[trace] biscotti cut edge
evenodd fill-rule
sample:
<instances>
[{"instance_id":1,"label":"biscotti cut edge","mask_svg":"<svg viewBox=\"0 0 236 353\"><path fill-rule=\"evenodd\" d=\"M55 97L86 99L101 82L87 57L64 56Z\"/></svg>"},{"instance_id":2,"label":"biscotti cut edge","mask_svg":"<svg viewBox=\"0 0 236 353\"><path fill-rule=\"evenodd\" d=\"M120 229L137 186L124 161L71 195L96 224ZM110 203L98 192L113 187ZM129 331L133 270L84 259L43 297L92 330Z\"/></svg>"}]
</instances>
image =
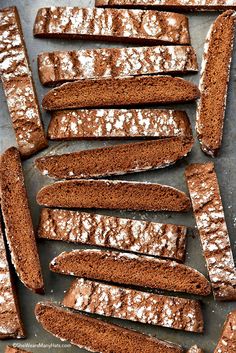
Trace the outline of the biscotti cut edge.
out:
<instances>
[{"instance_id":1,"label":"biscotti cut edge","mask_svg":"<svg viewBox=\"0 0 236 353\"><path fill-rule=\"evenodd\" d=\"M74 108L91 108L125 106L129 106L158 103L160 104L175 103L182 103L196 100L200 94L198 87L193 83L182 78L162 75L156 75L152 76L133 76L120 78L102 79L95 79L78 81L66 83L49 91L43 98L42 105L45 110L60 110ZM103 95L101 100L101 90Z\"/></svg>"},{"instance_id":2,"label":"biscotti cut edge","mask_svg":"<svg viewBox=\"0 0 236 353\"><path fill-rule=\"evenodd\" d=\"M75 243L99 246L146 254L148 255L157 256L174 259L183 262L185 257L187 228L185 226L170 224L163 224L138 220L127 219L88 213L66 210L42 208L41 212L38 233L38 237L42 239L57 240Z\"/></svg>"},{"instance_id":3,"label":"biscotti cut edge","mask_svg":"<svg viewBox=\"0 0 236 353\"><path fill-rule=\"evenodd\" d=\"M180 330L199 333L203 332L203 318L200 304L198 301L154 294L131 289L89 280L81 278L74 280L65 295L62 304L63 306L84 312L133 321Z\"/></svg>"},{"instance_id":4,"label":"biscotti cut edge","mask_svg":"<svg viewBox=\"0 0 236 353\"><path fill-rule=\"evenodd\" d=\"M0 71L1 77L10 115L13 125L19 150L23 158L27 158L47 146L47 141L45 136L36 93L33 80L23 34L19 15L16 7L9 7L0 10L0 38L1 46L0 51L2 58L0 65Z\"/></svg>"},{"instance_id":5,"label":"biscotti cut edge","mask_svg":"<svg viewBox=\"0 0 236 353\"><path fill-rule=\"evenodd\" d=\"M201 93L197 108L196 119L196 132L203 152L212 157L216 157L221 147L223 136L223 132L227 98L229 78L230 78L230 70L232 59L232 54L234 42L236 16L236 12L229 10L218 16L212 25L207 35L204 51L201 71L199 88ZM211 98L217 95L217 104L212 103ZM223 50L223 46L226 42L227 48ZM210 78L210 72L214 76ZM218 49L218 53L214 51ZM228 26L230 27L228 32Z\"/></svg>"},{"instance_id":6,"label":"biscotti cut edge","mask_svg":"<svg viewBox=\"0 0 236 353\"><path fill-rule=\"evenodd\" d=\"M129 353L184 353L180 346L164 341L159 340L151 336L145 335L129 329L94 318L84 314L75 313L70 310L59 307L49 302L36 304L35 313L36 318L46 331L50 332L53 335L62 340L69 340L70 343L79 347L80 348L84 348L92 352L95 351L106 353L111 352L111 348L114 352L125 353L129 348ZM67 335L73 329L74 334Z\"/></svg>"},{"instance_id":7,"label":"biscotti cut edge","mask_svg":"<svg viewBox=\"0 0 236 353\"><path fill-rule=\"evenodd\" d=\"M63 252L51 261L49 268L54 272L73 276L84 277L89 279L116 283L164 290L169 291L179 292L206 296L210 294L211 288L210 284L203 274L192 268L174 261L160 259L146 256L114 251L94 250L73 250L68 252Z\"/></svg>"},{"instance_id":8,"label":"biscotti cut edge","mask_svg":"<svg viewBox=\"0 0 236 353\"><path fill-rule=\"evenodd\" d=\"M175 164L179 160L184 158L191 150L193 146L194 140L191 135L186 137L170 137L170 138L116 145L107 147L102 147L94 149L68 153L69 154L55 155L42 157L35 160L35 166L42 174L57 179L84 179L126 174L165 168Z\"/></svg>"},{"instance_id":9,"label":"biscotti cut edge","mask_svg":"<svg viewBox=\"0 0 236 353\"><path fill-rule=\"evenodd\" d=\"M19 278L25 286L35 292L40 293L44 293L44 286L39 258L31 215L28 202L20 156L19 152L16 147L11 147L4 152L1 156L0 163L0 178L1 200L2 213L6 231L6 237L10 250L12 262Z\"/></svg>"},{"instance_id":10,"label":"biscotti cut edge","mask_svg":"<svg viewBox=\"0 0 236 353\"><path fill-rule=\"evenodd\" d=\"M50 207L67 208L98 208L117 209L136 210L157 211L161 210L179 212L186 212L190 210L190 200L185 193L173 187L159 184L121 181L111 180L87 180L70 180L58 182L43 187L38 193L36 198L39 205ZM111 202L110 196L106 197L111 194L116 197L116 203ZM165 194L164 201L160 202L160 198ZM140 191L142 187L142 198L140 198ZM80 190L80 200L78 200L78 193ZM75 193L77 194L74 199ZM150 200L150 194L152 197Z\"/></svg>"}]
</instances>

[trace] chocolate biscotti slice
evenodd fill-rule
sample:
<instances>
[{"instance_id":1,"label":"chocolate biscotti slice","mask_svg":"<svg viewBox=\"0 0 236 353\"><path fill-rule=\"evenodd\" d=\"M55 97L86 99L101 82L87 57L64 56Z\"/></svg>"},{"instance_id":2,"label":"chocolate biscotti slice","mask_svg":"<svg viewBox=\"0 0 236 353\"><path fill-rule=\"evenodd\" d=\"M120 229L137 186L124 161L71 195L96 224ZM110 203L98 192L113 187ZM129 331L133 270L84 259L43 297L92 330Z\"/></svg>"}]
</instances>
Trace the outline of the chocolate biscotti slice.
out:
<instances>
[{"instance_id":1,"label":"chocolate biscotti slice","mask_svg":"<svg viewBox=\"0 0 236 353\"><path fill-rule=\"evenodd\" d=\"M232 353L236 351L236 311L234 311L229 313L224 324L223 330L217 346L215 350L214 349L214 353Z\"/></svg>"},{"instance_id":2,"label":"chocolate biscotti slice","mask_svg":"<svg viewBox=\"0 0 236 353\"><path fill-rule=\"evenodd\" d=\"M88 213L66 210L44 208L41 212L38 234L39 238L53 240L57 240L75 243L107 247L128 251L174 259L183 262L185 255L187 227L183 226L171 224L163 224L138 220L127 219Z\"/></svg>"},{"instance_id":3,"label":"chocolate biscotti slice","mask_svg":"<svg viewBox=\"0 0 236 353\"><path fill-rule=\"evenodd\" d=\"M111 352L128 353L184 353L181 347L168 342L159 340L151 336L145 335L129 329L116 325L79 313L74 313L73 311L59 307L49 302L44 303L39 303L36 305L35 312L36 318L45 330L63 341L68 341L74 345L92 352L111 353Z\"/></svg>"},{"instance_id":4,"label":"chocolate biscotti slice","mask_svg":"<svg viewBox=\"0 0 236 353\"><path fill-rule=\"evenodd\" d=\"M158 184L147 183L104 180L70 180L58 182L44 187L37 193L37 202L41 205L49 207L70 208L98 208L134 210L159 211L172 211L181 212L190 210L190 200L184 192L169 186Z\"/></svg>"},{"instance_id":5,"label":"chocolate biscotti slice","mask_svg":"<svg viewBox=\"0 0 236 353\"><path fill-rule=\"evenodd\" d=\"M82 8L76 7L48 7L39 9L35 20L34 29L34 35L43 38L56 38L73 39L96 40L117 41L135 43L155 44L159 43L180 44L190 44L190 38L188 20L186 16L179 14L165 12L137 10L115 9Z\"/></svg>"},{"instance_id":6,"label":"chocolate biscotti slice","mask_svg":"<svg viewBox=\"0 0 236 353\"><path fill-rule=\"evenodd\" d=\"M23 350L23 349L16 347L11 346L7 346L5 352L6 353L31 353L31 352Z\"/></svg>"},{"instance_id":7,"label":"chocolate biscotti slice","mask_svg":"<svg viewBox=\"0 0 236 353\"><path fill-rule=\"evenodd\" d=\"M66 154L49 156L39 158L35 160L35 165L42 174L57 179L78 179L109 176L112 175L119 175L163 168L167 167L174 164L179 160L186 156L192 149L194 141L192 137L188 136L187 138L177 137L148 141L131 143L74 152Z\"/></svg>"},{"instance_id":8,"label":"chocolate biscotti slice","mask_svg":"<svg viewBox=\"0 0 236 353\"><path fill-rule=\"evenodd\" d=\"M198 301L174 297L171 297L144 292L83 279L84 278L80 278L73 281L63 300L62 304L67 307L77 310L93 314L98 314L110 317L134 321L181 330L200 333L203 332L203 318L200 304Z\"/></svg>"},{"instance_id":9,"label":"chocolate biscotti slice","mask_svg":"<svg viewBox=\"0 0 236 353\"><path fill-rule=\"evenodd\" d=\"M85 110L70 110L56 111L52 112L52 117L48 129L48 137L53 140L65 140L88 139L105 139L110 138L114 139L129 138L144 138L149 137L153 138L176 137L191 135L191 127L189 119L187 115L184 111L179 111L162 109L87 109Z\"/></svg>"},{"instance_id":10,"label":"chocolate biscotti slice","mask_svg":"<svg viewBox=\"0 0 236 353\"><path fill-rule=\"evenodd\" d=\"M192 268L174 261L157 259L152 257L111 251L95 250L75 250L68 252L64 252L52 260L50 264L50 269L54 272L64 274L116 283L146 287L170 291L191 293L205 296L209 295L211 291L210 284L204 276L196 270Z\"/></svg>"},{"instance_id":11,"label":"chocolate biscotti slice","mask_svg":"<svg viewBox=\"0 0 236 353\"><path fill-rule=\"evenodd\" d=\"M101 78L130 76L166 73L177 73L198 72L198 67L196 53L192 46L155 46L153 47L116 48L89 49L73 51L64 51L44 52L38 55L38 68L40 81L44 85L53 85L69 81L92 78Z\"/></svg>"},{"instance_id":12,"label":"chocolate biscotti slice","mask_svg":"<svg viewBox=\"0 0 236 353\"><path fill-rule=\"evenodd\" d=\"M22 157L28 157L47 146L47 142L45 137L39 109L31 71L29 63L20 21L17 9L13 7L0 9L0 75L9 110L10 115L15 132L17 143Z\"/></svg>"},{"instance_id":13,"label":"chocolate biscotti slice","mask_svg":"<svg viewBox=\"0 0 236 353\"><path fill-rule=\"evenodd\" d=\"M203 151L210 156L216 156L221 146L223 133L223 129L226 105L229 78L235 30L236 14L234 11L229 10L218 17L212 26L208 34L205 46L201 72L200 87L201 96L198 104L196 120L196 131Z\"/></svg>"},{"instance_id":14,"label":"chocolate biscotti slice","mask_svg":"<svg viewBox=\"0 0 236 353\"><path fill-rule=\"evenodd\" d=\"M23 324L21 320L19 308L14 286L12 282L9 266L8 264L6 250L4 241L3 234L1 227L1 219L0 222L0 339L19 338L24 338L24 329Z\"/></svg>"},{"instance_id":15,"label":"chocolate biscotti slice","mask_svg":"<svg viewBox=\"0 0 236 353\"><path fill-rule=\"evenodd\" d=\"M236 0L96 0L95 3L97 7L106 7L139 8L152 9L167 10L190 11L214 11L212 10L223 11L229 9L236 9Z\"/></svg>"},{"instance_id":16,"label":"chocolate biscotti slice","mask_svg":"<svg viewBox=\"0 0 236 353\"><path fill-rule=\"evenodd\" d=\"M204 351L196 345L193 346L189 349L187 353L204 353Z\"/></svg>"},{"instance_id":17,"label":"chocolate biscotti slice","mask_svg":"<svg viewBox=\"0 0 236 353\"><path fill-rule=\"evenodd\" d=\"M1 202L3 217L6 229L6 236L10 249L12 262L19 277L23 284L30 289L39 293L43 292L44 287L34 232L32 221L27 198L27 195L24 183L24 179L19 152L16 148L12 147L5 151L2 155L0 161L0 180Z\"/></svg>"},{"instance_id":18,"label":"chocolate biscotti slice","mask_svg":"<svg viewBox=\"0 0 236 353\"><path fill-rule=\"evenodd\" d=\"M212 284L213 292L216 300L236 300L236 270L232 253L229 236L225 219L219 186L213 163L208 163L204 164L191 164L186 170L186 178L189 189L197 225L207 265L210 279Z\"/></svg>"},{"instance_id":19,"label":"chocolate biscotti slice","mask_svg":"<svg viewBox=\"0 0 236 353\"><path fill-rule=\"evenodd\" d=\"M84 80L66 83L49 91L44 97L42 104L45 110L60 110L72 108L90 108L138 105L157 103L163 104L172 103L193 101L199 97L199 89L192 83L183 79L169 76L137 76L133 77L129 77L105 79Z\"/></svg>"}]
</instances>

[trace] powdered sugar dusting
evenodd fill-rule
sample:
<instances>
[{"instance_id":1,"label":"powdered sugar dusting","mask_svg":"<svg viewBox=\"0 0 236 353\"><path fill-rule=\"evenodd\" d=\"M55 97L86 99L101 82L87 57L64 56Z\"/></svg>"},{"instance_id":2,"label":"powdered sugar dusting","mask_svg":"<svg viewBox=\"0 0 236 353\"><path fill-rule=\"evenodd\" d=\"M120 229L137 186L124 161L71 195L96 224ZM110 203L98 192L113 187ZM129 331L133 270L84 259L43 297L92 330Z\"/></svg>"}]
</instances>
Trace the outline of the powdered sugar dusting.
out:
<instances>
[{"instance_id":1,"label":"powdered sugar dusting","mask_svg":"<svg viewBox=\"0 0 236 353\"><path fill-rule=\"evenodd\" d=\"M14 337L18 335L20 331L20 324L13 292L10 275L6 254L5 246L1 229L0 232L0 336L4 336L6 338Z\"/></svg>"},{"instance_id":2,"label":"powdered sugar dusting","mask_svg":"<svg viewBox=\"0 0 236 353\"><path fill-rule=\"evenodd\" d=\"M131 5L138 6L171 6L175 7L182 6L189 6L195 8L209 9L209 10L213 9L217 9L219 7L227 9L227 7L234 6L236 6L236 1L234 0L97 0L98 5L101 6L106 6L111 5L115 6L118 5L122 6L123 5L127 6Z\"/></svg>"},{"instance_id":3,"label":"powdered sugar dusting","mask_svg":"<svg viewBox=\"0 0 236 353\"><path fill-rule=\"evenodd\" d=\"M4 90L7 100L8 107L15 131L18 145L22 154L30 154L31 151L35 152L44 140L44 135L40 118L40 115L33 86L32 77L27 58L24 46L24 43L17 20L17 14L15 8L8 8L0 11L0 72Z\"/></svg>"},{"instance_id":4,"label":"powdered sugar dusting","mask_svg":"<svg viewBox=\"0 0 236 353\"><path fill-rule=\"evenodd\" d=\"M197 302L187 299L163 296L114 286L80 278L73 282L70 290L66 295L63 302L64 305L82 311L129 320L177 329L194 332L200 332L202 329L202 320L199 316L199 306Z\"/></svg>"},{"instance_id":5,"label":"powdered sugar dusting","mask_svg":"<svg viewBox=\"0 0 236 353\"><path fill-rule=\"evenodd\" d=\"M135 109L131 110L121 109L93 109L91 110L81 110L59 111L54 113L49 128L48 133L51 139L98 138L106 137L110 138L114 137L118 138L125 137L166 137L183 136L187 135L190 129L190 124L187 118L175 111L170 110L144 109Z\"/></svg>"},{"instance_id":6,"label":"powdered sugar dusting","mask_svg":"<svg viewBox=\"0 0 236 353\"><path fill-rule=\"evenodd\" d=\"M41 80L43 84L49 84L66 81L70 81L88 78L103 78L129 76L148 74L153 74L175 72L197 71L198 69L196 54L193 48L188 46L156 46L158 47L124 48L109 48L86 50L45 53L40 54L38 58L39 71Z\"/></svg>"},{"instance_id":7,"label":"powdered sugar dusting","mask_svg":"<svg viewBox=\"0 0 236 353\"><path fill-rule=\"evenodd\" d=\"M133 220L86 213L62 210L54 210L44 209L41 216L40 229L40 237L50 239L61 240L78 243L109 247L153 255L160 256L182 260L185 252L186 227L168 224L164 224Z\"/></svg>"},{"instance_id":8,"label":"powdered sugar dusting","mask_svg":"<svg viewBox=\"0 0 236 353\"><path fill-rule=\"evenodd\" d=\"M40 9L38 12L33 32L37 35L44 35L51 34L60 36L60 34L67 35L89 36L122 38L161 41L180 44L189 44L189 35L187 19L184 15L163 12L136 10L114 9L84 8L72 7L52 7Z\"/></svg>"},{"instance_id":9,"label":"powdered sugar dusting","mask_svg":"<svg viewBox=\"0 0 236 353\"><path fill-rule=\"evenodd\" d=\"M198 347L198 346L195 345L193 346L189 349L187 353L204 353L203 350Z\"/></svg>"},{"instance_id":10,"label":"powdered sugar dusting","mask_svg":"<svg viewBox=\"0 0 236 353\"><path fill-rule=\"evenodd\" d=\"M216 299L227 300L228 298L235 299L236 297L236 273L232 251L231 249L229 236L225 220L218 182L214 169L214 165L211 163L206 164L198 164L191 166L187 170L187 179L197 224L208 269L211 282Z\"/></svg>"}]
</instances>

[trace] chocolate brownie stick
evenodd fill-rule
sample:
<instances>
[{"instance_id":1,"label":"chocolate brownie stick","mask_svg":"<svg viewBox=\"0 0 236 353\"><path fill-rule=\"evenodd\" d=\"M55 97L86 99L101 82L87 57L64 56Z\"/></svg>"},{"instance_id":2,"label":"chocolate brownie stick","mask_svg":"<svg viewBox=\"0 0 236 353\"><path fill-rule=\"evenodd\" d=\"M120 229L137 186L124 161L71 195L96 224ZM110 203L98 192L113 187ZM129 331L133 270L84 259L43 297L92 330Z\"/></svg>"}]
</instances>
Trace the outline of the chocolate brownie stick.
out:
<instances>
[{"instance_id":1,"label":"chocolate brownie stick","mask_svg":"<svg viewBox=\"0 0 236 353\"><path fill-rule=\"evenodd\" d=\"M135 210L158 211L173 211L182 212L190 210L190 201L186 194L177 189L165 185L148 183L132 182L105 180L71 180L58 182L44 187L38 192L37 198L37 202L41 205L49 207L72 208L97 208L118 209Z\"/></svg>"},{"instance_id":2,"label":"chocolate brownie stick","mask_svg":"<svg viewBox=\"0 0 236 353\"><path fill-rule=\"evenodd\" d=\"M6 236L10 249L12 262L19 278L26 287L38 293L42 293L44 289L43 279L41 274L41 270L34 232L31 215L30 213L21 162L19 153L17 149L13 147L7 150L2 154L0 162L0 178L1 200L3 218L6 229Z\"/></svg>"},{"instance_id":3,"label":"chocolate brownie stick","mask_svg":"<svg viewBox=\"0 0 236 353\"><path fill-rule=\"evenodd\" d=\"M174 164L179 160L185 157L191 150L193 146L193 138L189 136L187 138L175 137L151 141L122 144L109 147L105 147L59 155L49 156L38 158L35 162L36 166L42 174L58 179L80 179L132 173L156 169L164 168Z\"/></svg>"},{"instance_id":4,"label":"chocolate brownie stick","mask_svg":"<svg viewBox=\"0 0 236 353\"><path fill-rule=\"evenodd\" d=\"M134 252L174 259L180 261L184 261L186 242L186 227L172 224L164 224L127 219L88 213L65 210L44 208L41 212L40 222L38 234L39 238L54 240L58 240L76 243L107 247Z\"/></svg>"},{"instance_id":5,"label":"chocolate brownie stick","mask_svg":"<svg viewBox=\"0 0 236 353\"><path fill-rule=\"evenodd\" d=\"M214 353L231 353L236 352L236 311L234 311L229 313L225 322L224 325L221 337L215 350Z\"/></svg>"},{"instance_id":6,"label":"chocolate brownie stick","mask_svg":"<svg viewBox=\"0 0 236 353\"><path fill-rule=\"evenodd\" d=\"M138 105L157 103L164 104L186 102L196 100L199 96L199 89L192 83L183 79L169 76L135 76L137 77L114 78L108 79L84 80L66 83L49 91L44 97L42 104L45 110L60 110L72 108L90 108ZM101 92L103 93L101 98Z\"/></svg>"},{"instance_id":7,"label":"chocolate brownie stick","mask_svg":"<svg viewBox=\"0 0 236 353\"><path fill-rule=\"evenodd\" d=\"M184 353L181 347L165 341L161 341L153 337L146 335L94 318L67 310L48 302L46 303L38 303L35 308L35 312L36 318L45 330L63 341L67 340L74 345L92 352L111 353L111 352L128 353Z\"/></svg>"},{"instance_id":8,"label":"chocolate brownie stick","mask_svg":"<svg viewBox=\"0 0 236 353\"><path fill-rule=\"evenodd\" d=\"M187 114L182 111L162 109L87 109L85 110L70 110L56 111L52 112L52 116L48 130L48 135L50 139L55 140L93 139L105 139L110 138L114 139L129 138L138 138L153 137L157 138L186 136L191 134L191 126Z\"/></svg>"},{"instance_id":9,"label":"chocolate brownie stick","mask_svg":"<svg viewBox=\"0 0 236 353\"><path fill-rule=\"evenodd\" d=\"M210 278L212 285L214 295L216 300L236 300L236 271L227 228L223 208L218 182L213 163L207 163L205 164L191 164L186 170L186 178L189 189L192 202L197 225Z\"/></svg>"},{"instance_id":10,"label":"chocolate brownie stick","mask_svg":"<svg viewBox=\"0 0 236 353\"><path fill-rule=\"evenodd\" d=\"M115 286L79 278L72 282L70 289L67 292L62 303L65 306L76 310L83 311L88 313L114 317L116 318L134 321L181 330L200 333L203 332L203 318L200 304L198 301L174 297L159 295Z\"/></svg>"},{"instance_id":11,"label":"chocolate brownie stick","mask_svg":"<svg viewBox=\"0 0 236 353\"><path fill-rule=\"evenodd\" d=\"M19 338L24 338L24 329L23 324L20 317L20 313L17 299L14 286L12 282L9 266L8 264L6 251L1 224L1 218L0 220L0 339Z\"/></svg>"},{"instance_id":12,"label":"chocolate brownie stick","mask_svg":"<svg viewBox=\"0 0 236 353\"><path fill-rule=\"evenodd\" d=\"M58 38L73 39L96 40L119 41L123 42L153 44L163 43L178 44L190 44L190 38L188 20L186 16L179 14L164 12L136 10L114 9L81 8L77 7L48 7L39 9L35 20L34 29L34 35L43 38Z\"/></svg>"},{"instance_id":13,"label":"chocolate brownie stick","mask_svg":"<svg viewBox=\"0 0 236 353\"><path fill-rule=\"evenodd\" d=\"M200 85L201 96L198 104L196 120L196 131L203 151L210 156L216 156L222 144L223 129L226 105L228 86L234 39L235 29L236 13L229 10L218 17L212 26L208 34L206 41L203 58L201 74Z\"/></svg>"},{"instance_id":14,"label":"chocolate brownie stick","mask_svg":"<svg viewBox=\"0 0 236 353\"><path fill-rule=\"evenodd\" d=\"M194 72L198 71L197 57L194 49L190 46L158 46L154 47L120 48L89 49L74 51L58 51L41 53L38 57L38 63L39 77L43 85L53 85L67 81L71 81L91 78L103 78L129 76L165 73L179 73Z\"/></svg>"},{"instance_id":15,"label":"chocolate brownie stick","mask_svg":"<svg viewBox=\"0 0 236 353\"><path fill-rule=\"evenodd\" d=\"M28 59L19 17L16 7L9 7L11 8L0 9L0 74L10 114L15 132L16 138L21 155L26 158L47 146L47 142L45 137L36 95L33 81Z\"/></svg>"},{"instance_id":16,"label":"chocolate brownie stick","mask_svg":"<svg viewBox=\"0 0 236 353\"><path fill-rule=\"evenodd\" d=\"M70 275L109 282L131 285L139 286L178 292L182 292L206 296L210 294L211 290L210 285L206 278L196 270L192 268L174 261L164 260L146 256L125 253L112 251L94 250L75 250L68 252L64 252L52 260L49 267L52 271L66 275Z\"/></svg>"},{"instance_id":17,"label":"chocolate brownie stick","mask_svg":"<svg viewBox=\"0 0 236 353\"><path fill-rule=\"evenodd\" d=\"M190 11L214 11L212 10L224 11L228 9L236 9L236 0L96 0L95 3L97 7L106 7L139 8L152 9L167 10Z\"/></svg>"}]
</instances>

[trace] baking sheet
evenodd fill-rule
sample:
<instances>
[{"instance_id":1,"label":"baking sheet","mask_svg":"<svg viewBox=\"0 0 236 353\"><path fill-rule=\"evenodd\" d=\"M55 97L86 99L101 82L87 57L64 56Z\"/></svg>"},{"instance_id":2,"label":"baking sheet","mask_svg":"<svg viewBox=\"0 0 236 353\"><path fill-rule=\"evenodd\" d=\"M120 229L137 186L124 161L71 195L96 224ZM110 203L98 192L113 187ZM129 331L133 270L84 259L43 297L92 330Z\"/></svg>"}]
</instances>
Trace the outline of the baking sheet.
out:
<instances>
[{"instance_id":1,"label":"baking sheet","mask_svg":"<svg viewBox=\"0 0 236 353\"><path fill-rule=\"evenodd\" d=\"M27 333L27 340L18 340L0 341L0 349L3 353L6 344L15 344L25 349L36 353L49 351L53 353L70 352L87 352L65 342L61 342L43 330L34 317L34 306L39 301L51 300L58 302L63 298L64 292L69 286L72 278L55 274L49 271L48 266L51 259L62 251L81 247L80 246L51 241L40 241L39 248L46 288L46 296L41 296L33 294L28 290L16 279L22 313ZM234 55L232 67L227 109L223 145L219 157L214 160L220 184L227 222L235 256L236 238L236 188L236 111L235 100L236 84L235 79L236 71L236 56ZM39 39L34 39L32 33L34 20L38 8L48 6L93 6L94 1L30 0L0 0L1 7L16 5L20 13L22 24L38 95L40 103L47 90L39 82L37 71L37 55L42 51L63 50L113 46L109 43ZM212 297L202 299L205 322L205 334L195 334L120 320L110 319L106 320L167 340L180 344L187 348L194 344L199 344L207 353L214 352L226 314L231 310L236 308L236 303L215 303ZM159 222L167 222L187 225L193 229L189 231L186 263L207 274L199 240L195 230L194 218L191 212L187 214L180 214L145 212L103 211L99 210L98 213ZM192 152L188 157L172 167L161 170L134 174L117 177L117 179L165 183L187 191L184 176L184 170L187 164L194 162L213 161L201 152L198 142L196 141ZM33 164L35 157L23 162L27 189L35 227L37 229L40 208L36 203L35 197L37 192L42 186L52 182L46 177L41 176L34 168ZM204 41L209 27L216 17L216 13L188 14L190 23L192 43L197 52L199 65L201 61ZM50 142L49 148L39 153L37 157L49 154L61 153L109 145L122 142L112 141L81 141L77 142ZM15 139L2 89L0 87L0 152L15 144ZM189 115L193 128L195 124L195 104L174 105L175 108L185 109ZM46 128L49 122L49 114L43 111L43 120ZM188 79L198 84L199 75L188 75ZM112 45L118 47L126 46L121 44Z\"/></svg>"}]
</instances>

